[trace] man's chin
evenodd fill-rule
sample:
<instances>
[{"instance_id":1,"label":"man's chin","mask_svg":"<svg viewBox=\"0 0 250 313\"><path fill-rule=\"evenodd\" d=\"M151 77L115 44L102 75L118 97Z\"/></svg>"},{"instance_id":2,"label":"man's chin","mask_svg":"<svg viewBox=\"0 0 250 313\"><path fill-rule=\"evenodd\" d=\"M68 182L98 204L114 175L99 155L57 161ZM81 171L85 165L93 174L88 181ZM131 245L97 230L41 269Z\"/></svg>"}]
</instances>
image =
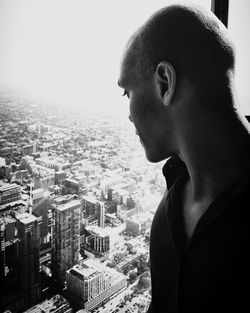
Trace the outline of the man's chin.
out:
<instances>
[{"instance_id":1,"label":"man's chin","mask_svg":"<svg viewBox=\"0 0 250 313\"><path fill-rule=\"evenodd\" d=\"M156 154L151 152L150 154L149 152L145 150L146 157L149 162L153 163L157 163L163 160L163 158L161 158Z\"/></svg>"}]
</instances>

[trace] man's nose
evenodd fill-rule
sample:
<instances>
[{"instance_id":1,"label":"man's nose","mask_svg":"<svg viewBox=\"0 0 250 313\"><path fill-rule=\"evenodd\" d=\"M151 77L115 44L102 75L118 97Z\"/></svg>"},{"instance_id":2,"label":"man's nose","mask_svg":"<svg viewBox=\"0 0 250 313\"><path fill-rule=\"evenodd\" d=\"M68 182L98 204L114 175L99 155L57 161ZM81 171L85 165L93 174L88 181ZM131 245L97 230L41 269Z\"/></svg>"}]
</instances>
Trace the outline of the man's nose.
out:
<instances>
[{"instance_id":1,"label":"man's nose","mask_svg":"<svg viewBox=\"0 0 250 313\"><path fill-rule=\"evenodd\" d=\"M129 119L133 124L133 120L131 116L132 115L129 115Z\"/></svg>"}]
</instances>

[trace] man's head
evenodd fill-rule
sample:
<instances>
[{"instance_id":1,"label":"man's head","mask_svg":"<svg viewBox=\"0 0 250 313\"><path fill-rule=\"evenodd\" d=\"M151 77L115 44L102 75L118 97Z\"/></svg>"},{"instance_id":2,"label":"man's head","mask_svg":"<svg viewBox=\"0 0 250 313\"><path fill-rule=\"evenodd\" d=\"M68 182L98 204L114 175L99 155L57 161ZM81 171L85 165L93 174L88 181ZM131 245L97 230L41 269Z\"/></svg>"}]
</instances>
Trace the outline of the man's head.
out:
<instances>
[{"instance_id":1,"label":"man's head","mask_svg":"<svg viewBox=\"0 0 250 313\"><path fill-rule=\"evenodd\" d=\"M180 5L175 5L164 8L156 13L143 25L138 30L130 39L126 47L122 63L119 85L124 88L130 99L130 117L136 128L146 152L148 159L153 162L158 162L178 152L178 139L180 135L180 129L187 121L187 117L193 114L196 119L194 103L203 103L204 109L221 110L215 98L220 94L222 90L228 88L229 78L234 72L234 50L225 28L212 12L207 12L199 8ZM205 109L205 103L210 104ZM225 104L221 103L221 108Z\"/></svg>"}]
</instances>

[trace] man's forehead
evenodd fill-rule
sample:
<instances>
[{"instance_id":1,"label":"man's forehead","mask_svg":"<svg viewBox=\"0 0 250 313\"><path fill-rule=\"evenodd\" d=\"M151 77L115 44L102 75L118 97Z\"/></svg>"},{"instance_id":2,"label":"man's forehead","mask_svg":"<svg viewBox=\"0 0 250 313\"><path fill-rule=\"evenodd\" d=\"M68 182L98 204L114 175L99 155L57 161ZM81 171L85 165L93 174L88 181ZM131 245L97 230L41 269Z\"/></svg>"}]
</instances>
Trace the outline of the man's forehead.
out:
<instances>
[{"instance_id":1,"label":"man's forehead","mask_svg":"<svg viewBox=\"0 0 250 313\"><path fill-rule=\"evenodd\" d=\"M124 88L130 84L130 79L131 81L130 76L131 76L129 72L131 71L126 71L122 66L120 73L120 75L118 81L118 85L123 88L124 86Z\"/></svg>"},{"instance_id":2,"label":"man's forehead","mask_svg":"<svg viewBox=\"0 0 250 313\"><path fill-rule=\"evenodd\" d=\"M123 55L122 61L121 63L119 77L118 81L118 85L121 87L125 87L127 84L127 80L128 80L127 76L127 71L126 67L127 67L125 63L125 55Z\"/></svg>"},{"instance_id":3,"label":"man's forehead","mask_svg":"<svg viewBox=\"0 0 250 313\"><path fill-rule=\"evenodd\" d=\"M130 68L127 68L127 69L120 72L120 76L118 80L118 85L122 88L126 88L130 86L135 84L137 75L135 70Z\"/></svg>"},{"instance_id":4,"label":"man's forehead","mask_svg":"<svg viewBox=\"0 0 250 313\"><path fill-rule=\"evenodd\" d=\"M136 72L136 62L134 54L133 56L133 51L131 51L131 46L130 46L126 48L123 56L120 71L120 76L118 82L118 84L120 87L124 87L135 83L135 78L138 76Z\"/></svg>"}]
</instances>

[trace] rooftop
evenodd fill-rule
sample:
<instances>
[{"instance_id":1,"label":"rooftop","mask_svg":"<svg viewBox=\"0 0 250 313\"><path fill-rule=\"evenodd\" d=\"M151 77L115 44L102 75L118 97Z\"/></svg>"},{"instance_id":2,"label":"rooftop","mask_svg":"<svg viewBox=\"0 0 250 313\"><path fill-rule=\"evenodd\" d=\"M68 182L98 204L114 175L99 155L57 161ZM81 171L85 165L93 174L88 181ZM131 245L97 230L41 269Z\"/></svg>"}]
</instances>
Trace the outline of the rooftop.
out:
<instances>
[{"instance_id":1,"label":"rooftop","mask_svg":"<svg viewBox=\"0 0 250 313\"><path fill-rule=\"evenodd\" d=\"M15 208L19 206L25 206L28 204L25 201L21 200L16 200L18 201L13 201L13 202L0 205L0 212L5 210Z\"/></svg>"},{"instance_id":2,"label":"rooftop","mask_svg":"<svg viewBox=\"0 0 250 313\"><path fill-rule=\"evenodd\" d=\"M89 277L98 271L96 269L91 267L78 265L74 265L74 267L67 271L72 275L75 276L82 280L84 280L84 278L88 278Z\"/></svg>"},{"instance_id":3,"label":"rooftop","mask_svg":"<svg viewBox=\"0 0 250 313\"><path fill-rule=\"evenodd\" d=\"M16 217L21 223L26 224L27 224L37 221L37 219L34 215L27 213L20 213L16 215Z\"/></svg>"},{"instance_id":4,"label":"rooftop","mask_svg":"<svg viewBox=\"0 0 250 313\"><path fill-rule=\"evenodd\" d=\"M108 275L112 275L113 283L115 283L119 280L123 279L124 275L109 267L108 267L102 263L94 259L86 259L82 265L75 265L69 270L67 272L83 280L85 276L85 278L90 278L90 276L96 273L104 273Z\"/></svg>"},{"instance_id":5,"label":"rooftop","mask_svg":"<svg viewBox=\"0 0 250 313\"><path fill-rule=\"evenodd\" d=\"M47 313L54 312L56 308L57 309L61 307L63 305L68 304L67 300L62 297L62 296L58 294L56 295L55 295L51 298L48 301L47 299L41 303L36 305L33 307L24 312L25 313L40 313L49 312Z\"/></svg>"},{"instance_id":6,"label":"rooftop","mask_svg":"<svg viewBox=\"0 0 250 313\"><path fill-rule=\"evenodd\" d=\"M61 211L63 211L74 208L78 206L81 206L81 202L78 200L73 200L67 203L58 205L54 208L56 208L56 210Z\"/></svg>"},{"instance_id":7,"label":"rooftop","mask_svg":"<svg viewBox=\"0 0 250 313\"><path fill-rule=\"evenodd\" d=\"M133 216L128 219L129 220L133 222L140 223L142 223L148 220L152 220L153 218L153 214L151 213L145 213L143 214L137 214Z\"/></svg>"},{"instance_id":8,"label":"rooftop","mask_svg":"<svg viewBox=\"0 0 250 313\"><path fill-rule=\"evenodd\" d=\"M63 170L60 170L54 173L57 175L65 174L67 173Z\"/></svg>"},{"instance_id":9,"label":"rooftop","mask_svg":"<svg viewBox=\"0 0 250 313\"><path fill-rule=\"evenodd\" d=\"M55 200L54 198L54 201L56 204L61 202L66 201L70 199L74 199L74 197L78 195L75 194L67 194L56 198Z\"/></svg>"},{"instance_id":10,"label":"rooftop","mask_svg":"<svg viewBox=\"0 0 250 313\"><path fill-rule=\"evenodd\" d=\"M15 219L9 215L1 217L0 218L0 225L2 224L6 225L10 223L14 223L15 221Z\"/></svg>"},{"instance_id":11,"label":"rooftop","mask_svg":"<svg viewBox=\"0 0 250 313\"><path fill-rule=\"evenodd\" d=\"M88 202L96 204L98 201L94 196L86 196L86 195L82 197L82 199L87 201Z\"/></svg>"},{"instance_id":12,"label":"rooftop","mask_svg":"<svg viewBox=\"0 0 250 313\"><path fill-rule=\"evenodd\" d=\"M16 184L15 183L11 184L4 183L1 187L0 185L0 192L1 192L9 190L16 188L20 188L20 186Z\"/></svg>"},{"instance_id":13,"label":"rooftop","mask_svg":"<svg viewBox=\"0 0 250 313\"><path fill-rule=\"evenodd\" d=\"M109 235L107 230L102 228L98 226L94 226L90 225L92 226L87 226L85 227L87 231L88 231L96 235L99 235L101 237L105 237Z\"/></svg>"}]
</instances>

